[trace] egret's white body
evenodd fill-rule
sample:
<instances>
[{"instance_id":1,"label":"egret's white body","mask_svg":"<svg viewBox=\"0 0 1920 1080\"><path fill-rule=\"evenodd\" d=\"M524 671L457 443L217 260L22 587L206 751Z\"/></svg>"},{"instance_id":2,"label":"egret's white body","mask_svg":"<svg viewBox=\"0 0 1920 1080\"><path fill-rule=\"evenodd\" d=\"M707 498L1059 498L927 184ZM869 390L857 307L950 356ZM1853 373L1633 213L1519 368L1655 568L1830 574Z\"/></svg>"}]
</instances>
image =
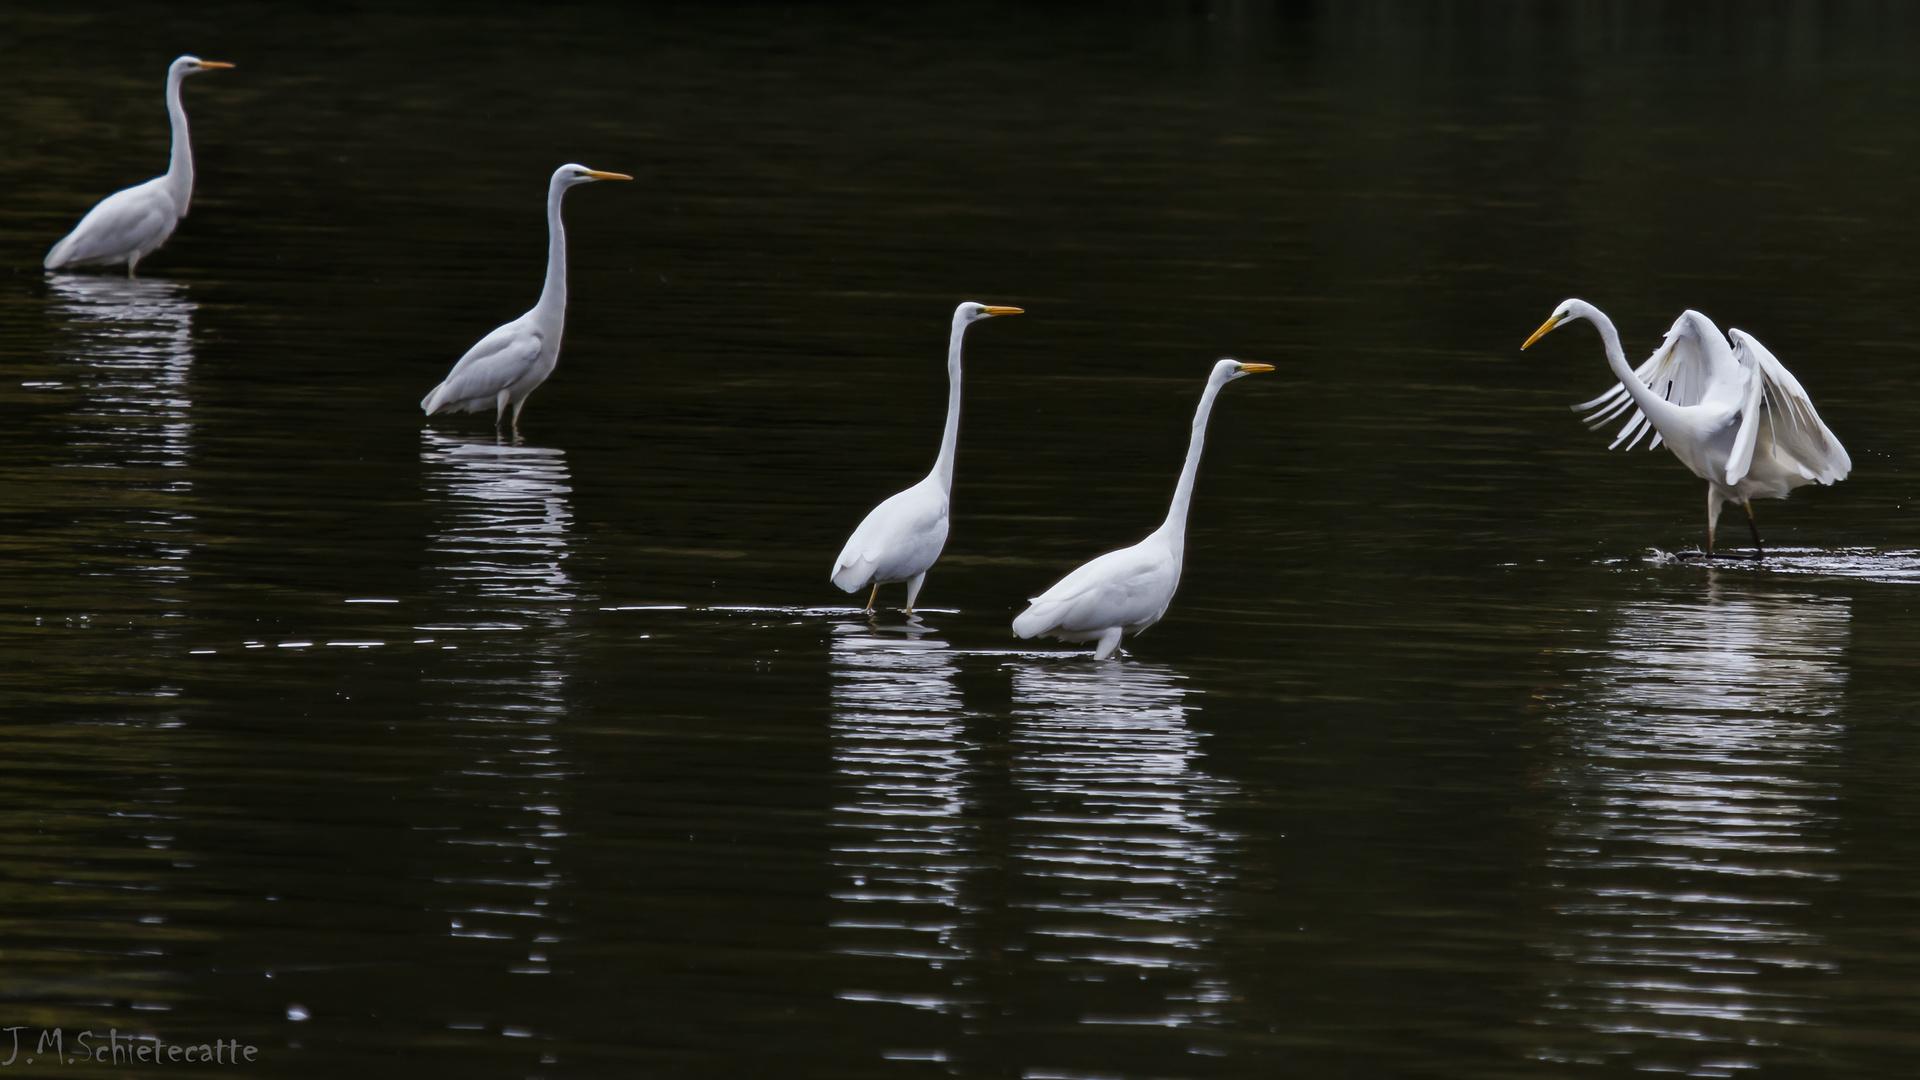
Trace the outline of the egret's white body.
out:
<instances>
[{"instance_id":1,"label":"egret's white body","mask_svg":"<svg viewBox=\"0 0 1920 1080\"><path fill-rule=\"evenodd\" d=\"M953 314L948 358L949 402L940 451L932 472L920 482L882 501L858 526L835 561L831 576L833 583L849 593L873 587L867 607L871 610L880 584L907 583L907 611L911 613L927 572L942 553L949 531L949 504L954 473L961 400L963 335L971 322L996 316L1022 313L1021 309L966 302L959 305Z\"/></svg>"},{"instance_id":2,"label":"egret's white body","mask_svg":"<svg viewBox=\"0 0 1920 1080\"><path fill-rule=\"evenodd\" d=\"M1711 553L1717 519L1726 501L1739 503L1752 519L1752 497L1785 498L1793 488L1811 483L1829 485L1848 476L1851 457L1821 419L1800 382L1755 338L1737 329L1730 330L1731 346L1708 317L1689 309L1672 325L1659 348L1636 370L1629 367L1615 327L1602 311L1578 299L1565 301L1522 349L1564 322L1585 318L1596 326L1618 384L1593 400L1574 407L1577 411L1595 410L1588 418L1594 428L1629 409L1634 410L1612 445L1630 448L1652 429L1649 450L1664 442L1684 465L1708 483L1708 549ZM1760 538L1754 524L1756 558Z\"/></svg>"},{"instance_id":3,"label":"egret's white body","mask_svg":"<svg viewBox=\"0 0 1920 1080\"><path fill-rule=\"evenodd\" d=\"M180 97L181 83L187 76L210 70L230 68L234 65L183 55L169 65L165 97L172 128L172 147L169 168L164 175L112 194L95 205L69 234L53 246L43 262L46 270L58 270L91 265L125 265L131 278L139 261L164 244L188 212L195 177L187 118Z\"/></svg>"},{"instance_id":4,"label":"egret's white body","mask_svg":"<svg viewBox=\"0 0 1920 1080\"><path fill-rule=\"evenodd\" d=\"M1193 419L1189 450L1167 517L1159 528L1135 545L1103 554L1078 568L1030 602L1030 607L1013 621L1013 630L1022 639L1045 635L1069 642L1097 641L1095 659L1106 659L1117 649L1123 635L1141 633L1163 618L1177 589L1183 566L1186 522L1211 410L1222 386L1248 374L1272 370L1271 365L1242 363L1224 358L1214 365Z\"/></svg>"},{"instance_id":5,"label":"egret's white body","mask_svg":"<svg viewBox=\"0 0 1920 1080\"><path fill-rule=\"evenodd\" d=\"M491 331L462 356L443 381L420 402L425 414L475 412L495 407L497 428L510 404L513 408L513 427L529 395L548 378L556 366L564 324L567 295L566 237L561 212L562 197L570 186L600 180L631 180L628 175L588 169L576 164L566 164L552 174L548 193L549 259L543 291L536 305L526 314Z\"/></svg>"}]
</instances>

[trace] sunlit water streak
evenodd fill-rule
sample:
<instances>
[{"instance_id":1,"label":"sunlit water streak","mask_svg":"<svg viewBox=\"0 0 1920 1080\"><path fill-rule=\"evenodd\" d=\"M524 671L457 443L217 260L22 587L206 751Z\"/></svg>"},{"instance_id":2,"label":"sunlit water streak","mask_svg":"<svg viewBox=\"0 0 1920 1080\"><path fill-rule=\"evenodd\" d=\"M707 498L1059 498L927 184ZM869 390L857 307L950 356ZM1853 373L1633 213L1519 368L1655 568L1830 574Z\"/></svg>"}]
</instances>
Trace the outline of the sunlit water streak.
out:
<instances>
[{"instance_id":1,"label":"sunlit water streak","mask_svg":"<svg viewBox=\"0 0 1920 1080\"><path fill-rule=\"evenodd\" d=\"M474 941L487 961L511 976L551 974L554 948L561 943L557 902L567 879L558 864L566 836L566 782L575 774L563 742L572 661L568 633L577 592L563 565L569 556L571 478L562 449L498 443L491 438L462 438L429 431L423 435L423 479L427 499L440 510L428 545L434 589L452 619L425 625L422 634L487 627L518 633L464 634L434 683L435 712L446 716L452 755L433 792L438 804L436 818L415 827L436 832L444 854L432 870L452 937ZM477 1018L453 1020L455 1027L474 1027ZM506 1017L501 1029L527 1030Z\"/></svg>"},{"instance_id":2,"label":"sunlit water streak","mask_svg":"<svg viewBox=\"0 0 1920 1080\"><path fill-rule=\"evenodd\" d=\"M1832 969L1813 911L1819 886L1834 879L1834 784L1826 775L1836 763L1851 611L1847 601L1809 595L1749 593L1740 584L1715 582L1699 600L1655 600L1627 603L1561 735L1553 772L1563 800L1549 858L1558 917L1545 948L1562 965L1547 995L1550 1025L1582 1025L1592 1034L1542 1053L1546 1058L1598 1061L1625 1054L1644 1067L1659 1066L1702 1076L1730 1075L1755 1064L1740 1051L1790 1041L1790 1028L1810 1021L1818 991L1806 981Z\"/></svg>"}]
</instances>

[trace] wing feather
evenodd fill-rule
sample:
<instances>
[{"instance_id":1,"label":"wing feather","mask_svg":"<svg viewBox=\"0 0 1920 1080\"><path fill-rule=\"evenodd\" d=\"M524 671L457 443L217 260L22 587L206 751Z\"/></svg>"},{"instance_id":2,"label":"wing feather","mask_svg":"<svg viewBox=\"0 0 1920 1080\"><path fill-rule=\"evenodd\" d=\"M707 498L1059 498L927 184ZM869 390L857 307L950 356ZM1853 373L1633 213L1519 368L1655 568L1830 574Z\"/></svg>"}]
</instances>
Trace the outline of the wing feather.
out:
<instances>
[{"instance_id":1,"label":"wing feather","mask_svg":"<svg viewBox=\"0 0 1920 1080\"><path fill-rule=\"evenodd\" d=\"M481 339L458 361L445 379L422 400L421 407L429 415L445 411L478 411L495 406L499 392L522 380L536 363L543 344L543 335L523 318L499 327Z\"/></svg>"},{"instance_id":2,"label":"wing feather","mask_svg":"<svg viewBox=\"0 0 1920 1080\"><path fill-rule=\"evenodd\" d=\"M1084 632L1119 625L1131 626L1157 618L1163 612L1177 582L1177 565L1152 540L1104 554L1082 565L1030 602L1030 607L1013 622L1016 634L1025 639L1055 631Z\"/></svg>"},{"instance_id":3,"label":"wing feather","mask_svg":"<svg viewBox=\"0 0 1920 1080\"><path fill-rule=\"evenodd\" d=\"M1708 350L1725 348L1725 340L1711 320L1697 311L1686 310L1664 335L1661 345L1635 370L1635 377L1664 399L1681 406L1697 405L1704 399L1712 377L1712 365ZM1594 399L1572 407L1575 412L1589 413L1583 419L1591 430L1602 427L1625 412L1628 418L1609 447L1630 450L1651 432L1650 450L1658 447L1664 441L1631 397L1625 385L1618 382Z\"/></svg>"},{"instance_id":4,"label":"wing feather","mask_svg":"<svg viewBox=\"0 0 1920 1080\"><path fill-rule=\"evenodd\" d=\"M46 269L125 261L139 251L155 249L169 236L177 224L178 216L173 201L161 181L156 179L109 195L89 210L71 232L50 250L44 261Z\"/></svg>"},{"instance_id":5,"label":"wing feather","mask_svg":"<svg viewBox=\"0 0 1920 1080\"><path fill-rule=\"evenodd\" d=\"M1748 423L1754 424L1753 446L1743 462L1738 455L1741 443L1736 442L1736 456L1729 466L1729 483L1734 483L1752 469L1752 460L1766 447L1776 462L1802 480L1830 484L1847 477L1851 469L1850 456L1821 418L1801 383L1761 343L1743 331L1732 330L1737 357L1752 364L1753 374L1748 396L1750 415L1742 418L1741 436L1744 441ZM1741 476L1733 476L1737 465Z\"/></svg>"}]
</instances>

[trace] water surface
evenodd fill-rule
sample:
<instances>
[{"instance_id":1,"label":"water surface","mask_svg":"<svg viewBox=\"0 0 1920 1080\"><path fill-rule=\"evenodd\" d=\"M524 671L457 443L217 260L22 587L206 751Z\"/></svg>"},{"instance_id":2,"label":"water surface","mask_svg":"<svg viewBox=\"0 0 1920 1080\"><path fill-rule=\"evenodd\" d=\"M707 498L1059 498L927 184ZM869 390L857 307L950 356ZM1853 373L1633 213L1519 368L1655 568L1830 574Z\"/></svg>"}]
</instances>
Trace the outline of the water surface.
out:
<instances>
[{"instance_id":1,"label":"water surface","mask_svg":"<svg viewBox=\"0 0 1920 1080\"><path fill-rule=\"evenodd\" d=\"M122 6L0 15L0 88L8 97L0 307L6 898L0 948L5 1023L256 1043L271 1075L1217 1077L1289 1075L1891 1075L1920 1051L1915 611L1912 178L1920 21L1898 5L1216 4L1121 7L414 7L377 11ZM1758 506L1775 557L1764 567L1675 562L1704 539L1699 484L1664 453L1613 454L1566 409L1608 383L1590 329L1516 346L1567 295L1607 308L1639 352L1686 306L1756 334L1800 376L1858 464L1851 480ZM1114 664L1008 633L1023 597L1161 519L1206 370L1223 354L1279 367L1221 395L1173 612ZM915 618L864 615L825 579L832 556L865 509L930 466L945 400L944 330L962 298L1027 308L971 331L953 536ZM483 417L420 419L416 403L467 345L538 295L545 177L563 160L637 176L569 195L574 294L561 366L505 441ZM164 166L161 72L183 49L241 65L187 84L201 173L193 214L137 280L41 274L38 259L96 198Z\"/></svg>"}]
</instances>

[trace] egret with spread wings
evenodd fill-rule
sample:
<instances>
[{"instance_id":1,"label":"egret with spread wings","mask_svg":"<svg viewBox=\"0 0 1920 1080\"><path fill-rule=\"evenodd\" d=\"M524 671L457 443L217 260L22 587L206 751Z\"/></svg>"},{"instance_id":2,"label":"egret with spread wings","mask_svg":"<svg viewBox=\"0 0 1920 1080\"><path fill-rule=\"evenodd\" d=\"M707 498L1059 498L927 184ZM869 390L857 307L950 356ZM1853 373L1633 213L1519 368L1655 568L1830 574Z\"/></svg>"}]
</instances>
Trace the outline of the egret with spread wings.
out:
<instances>
[{"instance_id":1,"label":"egret with spread wings","mask_svg":"<svg viewBox=\"0 0 1920 1080\"><path fill-rule=\"evenodd\" d=\"M496 429L510 404L513 408L512 420L514 431L527 397L548 378L556 366L565 317L567 294L566 238L561 213L562 198L570 186L601 180L632 180L629 175L595 170L569 163L556 170L550 179L547 208L550 243L546 280L538 303L527 314L492 331L466 352L443 381L420 402L425 414L483 411L486 407L496 408Z\"/></svg>"},{"instance_id":2,"label":"egret with spread wings","mask_svg":"<svg viewBox=\"0 0 1920 1080\"><path fill-rule=\"evenodd\" d=\"M1020 638L1047 636L1071 642L1096 641L1095 659L1106 659L1116 650L1124 633L1141 633L1164 617L1177 588L1183 567L1186 523L1209 418L1216 396L1226 383L1253 373L1273 371L1272 366L1223 359L1214 364L1193 421L1189 449L1167 517L1159 528L1135 545L1100 555L1072 572L1032 601L1028 609L1014 620L1013 629Z\"/></svg>"},{"instance_id":3,"label":"egret with spread wings","mask_svg":"<svg viewBox=\"0 0 1920 1080\"><path fill-rule=\"evenodd\" d=\"M1651 431L1649 450L1664 443L1694 474L1708 481L1708 554L1712 554L1716 522L1725 502L1737 502L1747 511L1757 560L1763 552L1750 500L1756 497L1785 498L1793 488L1810 483L1830 484L1846 478L1852 466L1846 450L1821 420L1802 384L1755 338L1737 329L1730 330L1731 345L1709 318L1689 309L1671 326L1659 348L1637 370L1629 367L1615 327L1603 312L1582 300L1569 299L1522 346L1523 350L1560 325L1583 318L1593 323L1602 338L1608 362L1619 382L1600 396L1573 409L1591 412L1586 420L1596 428L1631 410L1612 446L1631 448Z\"/></svg>"},{"instance_id":4,"label":"egret with spread wings","mask_svg":"<svg viewBox=\"0 0 1920 1080\"><path fill-rule=\"evenodd\" d=\"M873 509L856 529L837 558L830 576L834 584L850 593L872 586L866 610L872 611L880 584L907 583L906 610L910 615L926 575L943 550L949 529L949 502L954 473L961 400L963 334L971 323L985 318L1023 313L1021 308L964 302L957 307L952 318L948 358L949 402L941 446L932 472L924 480L890 497Z\"/></svg>"},{"instance_id":5,"label":"egret with spread wings","mask_svg":"<svg viewBox=\"0 0 1920 1080\"><path fill-rule=\"evenodd\" d=\"M202 60L189 54L175 58L168 70L165 99L172 127L172 150L168 171L161 176L110 195L94 206L68 235L55 244L44 260L44 268L54 271L92 265L125 265L129 278L134 276L137 263L165 243L188 212L195 177L187 117L180 96L182 81L191 74L234 67L230 63Z\"/></svg>"}]
</instances>

